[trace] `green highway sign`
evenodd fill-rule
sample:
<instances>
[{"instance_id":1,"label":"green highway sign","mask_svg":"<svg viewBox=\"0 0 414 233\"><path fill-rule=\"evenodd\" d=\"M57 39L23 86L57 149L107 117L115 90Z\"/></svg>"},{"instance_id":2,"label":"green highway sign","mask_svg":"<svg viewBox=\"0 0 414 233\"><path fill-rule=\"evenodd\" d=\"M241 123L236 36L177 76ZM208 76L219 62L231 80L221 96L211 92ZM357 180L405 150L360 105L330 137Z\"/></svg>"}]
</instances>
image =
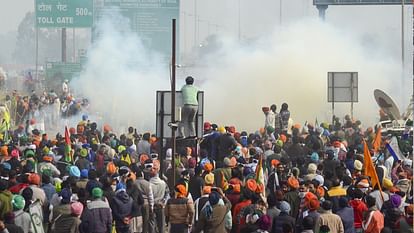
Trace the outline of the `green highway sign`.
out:
<instances>
[{"instance_id":1,"label":"green highway sign","mask_svg":"<svg viewBox=\"0 0 414 233\"><path fill-rule=\"evenodd\" d=\"M36 27L41 28L48 27L65 28L73 28L92 27L93 21L93 0L35 0Z\"/></svg>"},{"instance_id":2,"label":"green highway sign","mask_svg":"<svg viewBox=\"0 0 414 233\"><path fill-rule=\"evenodd\" d=\"M59 80L61 81L66 79L70 80L74 77L79 75L83 66L79 63L69 63L55 62L51 62L46 64L46 78L49 80Z\"/></svg>"},{"instance_id":3,"label":"green highway sign","mask_svg":"<svg viewBox=\"0 0 414 233\"><path fill-rule=\"evenodd\" d=\"M131 31L136 32L138 36L146 47L150 49L158 52L162 55L167 57L170 56L171 50L172 19L176 19L179 20L179 10L180 0L103 0L102 6L96 8L96 20L98 20L106 15L110 15L114 13L119 13L123 16L128 19Z\"/></svg>"}]
</instances>

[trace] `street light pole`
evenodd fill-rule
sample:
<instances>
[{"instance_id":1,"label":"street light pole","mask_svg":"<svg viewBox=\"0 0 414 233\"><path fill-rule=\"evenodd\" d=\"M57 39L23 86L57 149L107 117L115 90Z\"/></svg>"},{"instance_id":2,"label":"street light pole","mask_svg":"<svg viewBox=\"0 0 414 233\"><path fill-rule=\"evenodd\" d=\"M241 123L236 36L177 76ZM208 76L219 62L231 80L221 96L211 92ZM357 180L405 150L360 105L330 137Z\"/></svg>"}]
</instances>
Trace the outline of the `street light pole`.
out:
<instances>
[{"instance_id":1,"label":"street light pole","mask_svg":"<svg viewBox=\"0 0 414 233\"><path fill-rule=\"evenodd\" d=\"M241 0L238 0L238 39L240 42L241 38L241 7L240 3L241 5Z\"/></svg>"},{"instance_id":2,"label":"street light pole","mask_svg":"<svg viewBox=\"0 0 414 233\"><path fill-rule=\"evenodd\" d=\"M197 0L194 0L194 47L196 48L198 46L197 39Z\"/></svg>"},{"instance_id":3,"label":"street light pole","mask_svg":"<svg viewBox=\"0 0 414 233\"><path fill-rule=\"evenodd\" d=\"M171 68L171 120L172 124L176 124L175 115L175 105L176 83L176 19L172 19L172 47ZM176 130L173 126L171 131L172 147L172 159L171 163L173 174L173 184L175 187L175 181L176 183L175 176L176 171L175 167L175 163L176 143L176 134L175 130Z\"/></svg>"}]
</instances>

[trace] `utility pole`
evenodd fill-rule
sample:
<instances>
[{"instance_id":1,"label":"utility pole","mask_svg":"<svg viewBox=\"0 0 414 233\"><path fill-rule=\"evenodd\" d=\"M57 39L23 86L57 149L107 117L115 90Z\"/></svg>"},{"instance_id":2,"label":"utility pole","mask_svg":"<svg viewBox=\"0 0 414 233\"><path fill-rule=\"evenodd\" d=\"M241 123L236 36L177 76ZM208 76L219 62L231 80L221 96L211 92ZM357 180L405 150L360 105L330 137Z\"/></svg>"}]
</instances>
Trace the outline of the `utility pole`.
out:
<instances>
[{"instance_id":1,"label":"utility pole","mask_svg":"<svg viewBox=\"0 0 414 233\"><path fill-rule=\"evenodd\" d=\"M198 24L197 19L197 0L194 0L194 47L196 48L198 46L197 39L197 22Z\"/></svg>"},{"instance_id":2,"label":"utility pole","mask_svg":"<svg viewBox=\"0 0 414 233\"><path fill-rule=\"evenodd\" d=\"M62 28L61 39L62 40L61 43L61 60L62 62L66 62L66 28Z\"/></svg>"},{"instance_id":3,"label":"utility pole","mask_svg":"<svg viewBox=\"0 0 414 233\"><path fill-rule=\"evenodd\" d=\"M172 19L172 48L171 69L171 119L171 123L174 124L176 123L175 116L175 105L176 83L176 19ZM172 150L172 159L171 164L173 171L173 184L175 187L175 181L176 183L175 176L176 170L175 165L176 143L176 127L172 126L174 127L171 127L172 131L171 130Z\"/></svg>"},{"instance_id":4,"label":"utility pole","mask_svg":"<svg viewBox=\"0 0 414 233\"><path fill-rule=\"evenodd\" d=\"M238 0L238 39L240 42L241 38L241 0Z\"/></svg>"}]
</instances>

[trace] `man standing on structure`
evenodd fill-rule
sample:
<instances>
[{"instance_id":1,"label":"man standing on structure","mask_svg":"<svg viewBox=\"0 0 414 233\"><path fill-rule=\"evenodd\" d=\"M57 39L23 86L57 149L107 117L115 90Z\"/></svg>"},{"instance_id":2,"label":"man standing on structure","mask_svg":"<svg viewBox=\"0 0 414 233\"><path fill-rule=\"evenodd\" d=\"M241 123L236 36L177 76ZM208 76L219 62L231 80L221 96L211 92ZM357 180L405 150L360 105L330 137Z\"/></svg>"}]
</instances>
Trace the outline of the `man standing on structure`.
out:
<instances>
[{"instance_id":1,"label":"man standing on structure","mask_svg":"<svg viewBox=\"0 0 414 233\"><path fill-rule=\"evenodd\" d=\"M183 105L181 112L181 121L179 129L180 136L185 137L192 137L196 136L195 121L198 109L198 101L197 99L198 89L193 85L194 81L193 77L189 76L185 79L186 84L181 88L182 95ZM188 135L185 133L188 132Z\"/></svg>"}]
</instances>

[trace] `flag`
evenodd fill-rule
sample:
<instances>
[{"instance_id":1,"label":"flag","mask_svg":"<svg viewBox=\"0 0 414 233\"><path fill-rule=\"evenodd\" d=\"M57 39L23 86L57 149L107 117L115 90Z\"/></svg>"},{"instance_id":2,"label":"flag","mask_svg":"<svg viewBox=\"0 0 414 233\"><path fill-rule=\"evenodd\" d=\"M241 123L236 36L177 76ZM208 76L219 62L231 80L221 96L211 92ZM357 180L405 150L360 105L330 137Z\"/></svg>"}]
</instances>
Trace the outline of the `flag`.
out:
<instances>
[{"instance_id":1,"label":"flag","mask_svg":"<svg viewBox=\"0 0 414 233\"><path fill-rule=\"evenodd\" d=\"M263 159L261 155L259 162L256 167L255 174L255 179L258 187L259 188L255 191L264 197L266 196L265 193L265 178L263 168Z\"/></svg>"},{"instance_id":2,"label":"flag","mask_svg":"<svg viewBox=\"0 0 414 233\"><path fill-rule=\"evenodd\" d=\"M68 130L67 126L65 126L65 152L64 150L65 160L66 162L70 162L72 161L71 152L71 147L70 134Z\"/></svg>"},{"instance_id":3,"label":"flag","mask_svg":"<svg viewBox=\"0 0 414 233\"><path fill-rule=\"evenodd\" d=\"M381 183L378 178L374 165L372 161L371 155L369 151L369 149L365 140L364 141L364 175L365 175L371 178L372 187L374 187L378 184L380 192L382 192L381 187Z\"/></svg>"},{"instance_id":4,"label":"flag","mask_svg":"<svg viewBox=\"0 0 414 233\"><path fill-rule=\"evenodd\" d=\"M375 138L372 144L373 148L375 152L379 152L380 150L382 140L381 135L381 128L380 126L377 130Z\"/></svg>"},{"instance_id":5,"label":"flag","mask_svg":"<svg viewBox=\"0 0 414 233\"><path fill-rule=\"evenodd\" d=\"M403 160L405 159L400 150L399 147L397 138L394 136L393 136L390 141L390 142L386 144L386 147L391 155L393 156L394 160L394 161Z\"/></svg>"},{"instance_id":6,"label":"flag","mask_svg":"<svg viewBox=\"0 0 414 233\"><path fill-rule=\"evenodd\" d=\"M261 156L259 161L256 167L255 175L255 179L258 184L260 181L260 173L262 173L262 165L263 161L262 156Z\"/></svg>"}]
</instances>

